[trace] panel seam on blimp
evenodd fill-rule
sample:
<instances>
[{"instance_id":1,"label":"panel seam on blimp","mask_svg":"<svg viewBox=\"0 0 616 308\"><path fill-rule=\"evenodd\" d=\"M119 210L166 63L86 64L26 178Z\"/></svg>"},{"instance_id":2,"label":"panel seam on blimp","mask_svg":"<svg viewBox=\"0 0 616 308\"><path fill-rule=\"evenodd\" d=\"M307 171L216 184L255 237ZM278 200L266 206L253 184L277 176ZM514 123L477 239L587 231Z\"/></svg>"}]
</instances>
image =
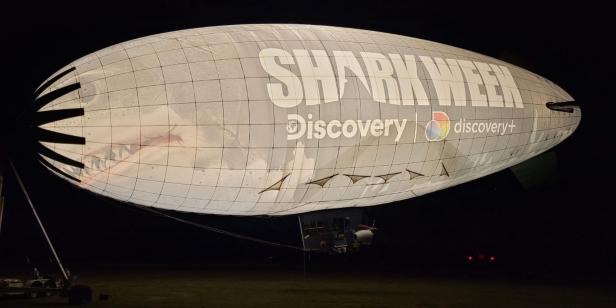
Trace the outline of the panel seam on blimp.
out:
<instances>
[{"instance_id":1,"label":"panel seam on blimp","mask_svg":"<svg viewBox=\"0 0 616 308\"><path fill-rule=\"evenodd\" d=\"M110 175L109 174L109 170L106 170L102 173L106 174L105 185L106 186L102 189L105 193L109 184L109 179ZM100 58L99 54L95 53L96 59L98 62L100 66L100 67L102 71L104 66ZM110 138L109 145L113 144L112 143L113 138L111 126L111 122L110 124ZM100 79L104 80L106 89L109 89L106 76L104 76ZM99 180L95 180L93 181L97 181Z\"/></svg>"},{"instance_id":2,"label":"panel seam on blimp","mask_svg":"<svg viewBox=\"0 0 616 308\"><path fill-rule=\"evenodd\" d=\"M222 161L224 160L225 144L225 133L227 133L228 135L227 128L225 125L225 108L224 102L225 102L224 98L222 94L223 90L222 85L222 81L219 74L218 69L216 58L214 57L214 53L212 53L212 62L214 63L214 67L216 71L216 76L217 76L216 80L218 83L221 90L221 95L220 99L221 103L221 109L222 119L220 119L221 123L220 124L223 128L223 132L221 148L222 153L221 154L221 162L218 174L217 173L216 185L214 186L212 194L209 201L205 207L205 208L209 207L212 201L218 201L214 199L215 195L220 183L220 176L222 169Z\"/></svg>"},{"instance_id":3,"label":"panel seam on blimp","mask_svg":"<svg viewBox=\"0 0 616 308\"><path fill-rule=\"evenodd\" d=\"M352 170L352 174L356 174L357 172L357 161L355 160L357 155L358 155L359 151L360 142L359 142L355 145L354 145L352 149L353 153L353 157L354 161L352 167L351 165ZM355 91L358 95L357 106L357 116L359 119L359 117L361 113L361 104L362 102L358 83L354 81L353 85L354 84ZM342 97L340 97L341 103L339 104L340 112L340 118L342 118ZM347 194L347 193L351 187L347 186L344 191L345 192L341 195L343 196ZM340 144L339 154L342 149L341 145L342 141L338 141L338 144ZM352 181L354 185L354 183L356 182ZM362 48L363 50L363 47L359 47Z\"/></svg>"},{"instance_id":4,"label":"panel seam on blimp","mask_svg":"<svg viewBox=\"0 0 616 308\"><path fill-rule=\"evenodd\" d=\"M361 140L358 140L357 144L353 145L353 155L352 174L357 174L357 173L358 165L357 167L358 160L357 160L359 153L361 144ZM361 98L360 90L359 86L357 82L353 83L355 89L354 89L357 94L356 106L357 106L356 110L357 114L356 113L357 118L359 118L361 114L362 99ZM342 102L340 105L340 117L342 117ZM351 187L347 187L343 195L344 196L350 188ZM363 51L363 46L359 46ZM355 183L354 181L353 184Z\"/></svg>"},{"instance_id":5,"label":"panel seam on blimp","mask_svg":"<svg viewBox=\"0 0 616 308\"><path fill-rule=\"evenodd\" d=\"M190 183L191 184L177 183L183 185L188 185L188 189L187 189L182 201L178 206L178 208L187 207L193 207L186 205L187 200L189 199L189 195L192 190L194 180L196 165L198 149L197 145L198 137L197 138L198 133L197 118L196 114L195 115L195 134L194 139L195 149L193 159L193 165ZM194 104L195 112L196 113L198 109L197 104L196 98L194 94L195 84L191 67L185 52L184 45L189 45L190 47L197 48L186 40L183 40L183 37L175 37L175 40L179 43L182 54L186 60L186 64L189 71L193 92L192 96L194 101L191 103ZM204 204L200 205L204 208L208 205L210 201L208 200L199 199ZM182 124L177 126L183 126Z\"/></svg>"},{"instance_id":6,"label":"panel seam on blimp","mask_svg":"<svg viewBox=\"0 0 616 308\"><path fill-rule=\"evenodd\" d=\"M133 200L135 192L137 191L137 184L139 181L139 174L141 167L141 160L140 162L142 143L142 133L141 128L142 130L141 111L140 113L141 102L138 93L138 88L137 81L135 75L135 69L132 58L130 56L124 45L122 45L127 55L128 61L130 63L132 72L133 79L135 82L135 93L137 101L137 119L139 123L139 144L137 161L137 172L135 176L133 187L131 192L126 201ZM148 46L151 44L143 44ZM110 106L111 110L111 103Z\"/></svg>"},{"instance_id":7,"label":"panel seam on blimp","mask_svg":"<svg viewBox=\"0 0 616 308\"><path fill-rule=\"evenodd\" d=\"M235 44L232 45L236 52L238 56L238 61L240 65L244 79L243 85L246 92L246 98L247 104L246 104L248 115L248 127L250 128L251 123L250 108L250 102L251 102L250 98L248 88L246 81L246 75ZM248 149L246 156L246 160L244 164L244 171L242 174L242 178L240 186L234 200L229 207L233 207L234 202L238 202L237 200L241 192L242 192L244 180L246 175L246 171L248 164L248 157L250 156L250 152ZM253 139L253 134L251 134L249 129L248 135L248 146L250 149L251 142L252 137ZM253 207L253 209L258 205L258 201ZM227 32L223 32L228 36L231 37ZM241 109L241 104L240 107ZM224 111L224 106L223 109Z\"/></svg>"},{"instance_id":8,"label":"panel seam on blimp","mask_svg":"<svg viewBox=\"0 0 616 308\"><path fill-rule=\"evenodd\" d=\"M195 144L195 153L193 159L193 164L191 174L191 178L189 186L184 195L182 202L178 204L178 208L184 207L184 205L187 201L189 192L193 182L194 175L197 156L197 139L196 122L197 122L195 113ZM194 94L194 88L195 88L193 76L192 71L188 62L185 51L180 38L176 37L176 40L180 46L180 49L182 54L186 60L186 64L188 69L191 81L190 81L192 86L193 92L192 97L194 101L192 103L195 109L196 114L197 107L196 98Z\"/></svg>"},{"instance_id":9,"label":"panel seam on blimp","mask_svg":"<svg viewBox=\"0 0 616 308\"><path fill-rule=\"evenodd\" d=\"M108 188L112 189L116 185L110 184L111 179L112 175L110 167L106 170L107 178L107 182L104 191L118 196L118 199L121 199L121 196L115 192L109 191L108 192ZM112 115L109 111L109 130L110 134L109 147L109 151L112 152L114 146L113 127ZM101 63L101 68L104 74L104 78L106 83L107 91L107 97L109 93L109 84L107 84L108 79L113 77L116 75L108 75L107 71L105 70L105 66L99 58L99 60ZM107 63L107 67L108 66L121 61L120 59L116 61ZM101 57L103 57L120 52L120 51L115 51ZM120 50L125 52L124 47L118 44L113 46L119 46L123 48ZM135 74L131 72L131 76Z\"/></svg>"},{"instance_id":10,"label":"panel seam on blimp","mask_svg":"<svg viewBox=\"0 0 616 308\"><path fill-rule=\"evenodd\" d=\"M169 107L168 98L165 77L163 70L163 66L160 60L159 51L154 48L154 54L158 60L159 66L158 66L161 70L162 84L164 88L165 100L167 104L167 129L169 129L169 114L168 105ZM160 190L156 199L152 204L152 206L158 204L164 188L165 186L168 168L169 146L169 135L167 135L167 152L165 170L161 183L162 184ZM161 40L165 40L162 37ZM142 123L139 124L142 126Z\"/></svg>"}]
</instances>

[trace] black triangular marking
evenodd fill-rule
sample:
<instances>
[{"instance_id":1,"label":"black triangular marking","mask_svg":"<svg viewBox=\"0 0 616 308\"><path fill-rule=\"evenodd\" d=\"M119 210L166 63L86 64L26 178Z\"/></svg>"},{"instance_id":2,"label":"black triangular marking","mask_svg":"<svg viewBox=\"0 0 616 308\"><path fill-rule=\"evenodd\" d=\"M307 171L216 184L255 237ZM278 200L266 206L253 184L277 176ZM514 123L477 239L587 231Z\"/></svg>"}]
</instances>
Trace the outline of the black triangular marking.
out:
<instances>
[{"instance_id":1,"label":"black triangular marking","mask_svg":"<svg viewBox=\"0 0 616 308\"><path fill-rule=\"evenodd\" d=\"M339 174L336 174L323 178L317 180L311 181L305 184L314 184L318 185L322 187L334 177L338 175Z\"/></svg>"},{"instance_id":2,"label":"black triangular marking","mask_svg":"<svg viewBox=\"0 0 616 308\"><path fill-rule=\"evenodd\" d=\"M282 185L284 181L290 174L287 174L278 181L276 182L272 185L266 188L259 192L259 194L260 194L267 191L276 190L280 190Z\"/></svg>"},{"instance_id":3,"label":"black triangular marking","mask_svg":"<svg viewBox=\"0 0 616 308\"><path fill-rule=\"evenodd\" d=\"M80 83L74 83L52 91L38 98L34 101L34 105L33 107L35 111L39 110L47 104L52 101L66 94L76 90L80 88Z\"/></svg>"},{"instance_id":4,"label":"black triangular marking","mask_svg":"<svg viewBox=\"0 0 616 308\"><path fill-rule=\"evenodd\" d=\"M81 182L80 180L72 176L61 170L52 164L47 161L42 157L39 155L37 156L39 157L38 161L45 166L54 171L60 174L77 182Z\"/></svg>"},{"instance_id":5,"label":"black triangular marking","mask_svg":"<svg viewBox=\"0 0 616 308\"><path fill-rule=\"evenodd\" d=\"M37 143L37 151L38 153L56 161L82 169L84 168L84 164L62 155L52 150L40 143Z\"/></svg>"},{"instance_id":6,"label":"black triangular marking","mask_svg":"<svg viewBox=\"0 0 616 308\"><path fill-rule=\"evenodd\" d=\"M32 117L31 124L35 126L38 126L52 122L65 119L84 115L84 108L72 108L70 109L53 110L47 111L35 112Z\"/></svg>"},{"instance_id":7,"label":"black triangular marking","mask_svg":"<svg viewBox=\"0 0 616 308\"><path fill-rule=\"evenodd\" d=\"M353 184L354 184L359 181L365 178L370 177L365 175L360 175L344 174L345 176L349 177Z\"/></svg>"},{"instance_id":8,"label":"black triangular marking","mask_svg":"<svg viewBox=\"0 0 616 308\"><path fill-rule=\"evenodd\" d=\"M443 162L442 165L442 169L440 175L441 176L445 176L449 177L450 176L449 173L446 168Z\"/></svg>"},{"instance_id":9,"label":"black triangular marking","mask_svg":"<svg viewBox=\"0 0 616 308\"><path fill-rule=\"evenodd\" d=\"M574 101L568 101L564 102L548 102L546 103L546 107L551 110L569 113L573 113L574 112L574 108L578 108L580 107L579 103L578 103Z\"/></svg>"},{"instance_id":10,"label":"black triangular marking","mask_svg":"<svg viewBox=\"0 0 616 308\"><path fill-rule=\"evenodd\" d=\"M402 172L398 172L396 173L391 173L382 175L378 175L375 177L379 177L383 179L384 181L384 183L386 183L393 177L401 173Z\"/></svg>"},{"instance_id":11,"label":"black triangular marking","mask_svg":"<svg viewBox=\"0 0 616 308\"><path fill-rule=\"evenodd\" d=\"M46 82L37 88L33 94L35 99L39 96L41 92L42 92L55 82L76 69L75 67L71 67L50 79Z\"/></svg>"},{"instance_id":12,"label":"black triangular marking","mask_svg":"<svg viewBox=\"0 0 616 308\"><path fill-rule=\"evenodd\" d=\"M406 170L409 174L410 178L409 180L413 180L415 178L424 176L423 174L409 170L410 169L406 169Z\"/></svg>"},{"instance_id":13,"label":"black triangular marking","mask_svg":"<svg viewBox=\"0 0 616 308\"><path fill-rule=\"evenodd\" d=\"M57 143L74 144L85 144L85 138L83 137L75 136L61 133L48 130L38 127L32 127L33 134L37 141L41 141Z\"/></svg>"}]
</instances>

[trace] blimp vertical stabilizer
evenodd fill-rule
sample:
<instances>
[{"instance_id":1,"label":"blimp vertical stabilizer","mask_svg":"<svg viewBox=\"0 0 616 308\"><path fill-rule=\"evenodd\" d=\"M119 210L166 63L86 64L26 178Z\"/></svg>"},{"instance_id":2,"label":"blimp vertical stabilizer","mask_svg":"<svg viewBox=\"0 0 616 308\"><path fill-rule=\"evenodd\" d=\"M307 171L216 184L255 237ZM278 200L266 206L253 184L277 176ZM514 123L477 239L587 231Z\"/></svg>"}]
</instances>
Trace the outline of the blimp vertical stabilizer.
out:
<instances>
[{"instance_id":1,"label":"blimp vertical stabilizer","mask_svg":"<svg viewBox=\"0 0 616 308\"><path fill-rule=\"evenodd\" d=\"M129 41L90 54L61 69L36 90L34 127L40 162L55 173L81 188L122 201L162 209L224 215L288 215L328 209L372 206L415 197L478 178L512 166L552 148L573 133L581 118L580 108L564 90L541 76L494 58L439 43L380 32L327 26L263 24L198 28L154 35Z\"/></svg>"}]
</instances>

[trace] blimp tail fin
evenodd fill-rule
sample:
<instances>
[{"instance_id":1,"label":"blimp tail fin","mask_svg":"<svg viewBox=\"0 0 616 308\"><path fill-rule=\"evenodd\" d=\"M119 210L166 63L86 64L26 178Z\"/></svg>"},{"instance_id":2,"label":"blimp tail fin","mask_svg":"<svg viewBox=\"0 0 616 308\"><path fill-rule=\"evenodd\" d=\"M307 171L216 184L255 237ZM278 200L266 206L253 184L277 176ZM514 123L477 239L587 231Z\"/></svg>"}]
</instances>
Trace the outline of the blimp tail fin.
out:
<instances>
[{"instance_id":1,"label":"blimp tail fin","mask_svg":"<svg viewBox=\"0 0 616 308\"><path fill-rule=\"evenodd\" d=\"M552 186L558 183L559 179L557 156L554 151L549 151L525 161L510 168L513 173L524 189L530 191L536 191L546 187Z\"/></svg>"}]
</instances>

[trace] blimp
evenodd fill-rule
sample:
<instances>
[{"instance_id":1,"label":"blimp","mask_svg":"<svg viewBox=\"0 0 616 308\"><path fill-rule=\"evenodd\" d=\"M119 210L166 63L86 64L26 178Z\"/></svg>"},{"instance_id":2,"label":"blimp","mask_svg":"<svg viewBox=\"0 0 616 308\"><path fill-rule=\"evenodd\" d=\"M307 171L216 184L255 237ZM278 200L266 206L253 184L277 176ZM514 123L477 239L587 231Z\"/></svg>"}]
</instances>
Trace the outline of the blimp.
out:
<instances>
[{"instance_id":1,"label":"blimp","mask_svg":"<svg viewBox=\"0 0 616 308\"><path fill-rule=\"evenodd\" d=\"M373 31L327 26L283 24L253 24L198 28L154 35L125 42L91 53L61 68L35 91L33 128L38 144L38 159L48 170L78 187L120 201L153 209L217 215L254 216L305 215L333 209L346 210L380 205L423 195L476 179L521 163L559 144L576 130L581 118L580 107L568 93L549 80L517 66L478 53L426 40ZM317 216L307 219L305 231L318 220Z\"/></svg>"}]
</instances>

